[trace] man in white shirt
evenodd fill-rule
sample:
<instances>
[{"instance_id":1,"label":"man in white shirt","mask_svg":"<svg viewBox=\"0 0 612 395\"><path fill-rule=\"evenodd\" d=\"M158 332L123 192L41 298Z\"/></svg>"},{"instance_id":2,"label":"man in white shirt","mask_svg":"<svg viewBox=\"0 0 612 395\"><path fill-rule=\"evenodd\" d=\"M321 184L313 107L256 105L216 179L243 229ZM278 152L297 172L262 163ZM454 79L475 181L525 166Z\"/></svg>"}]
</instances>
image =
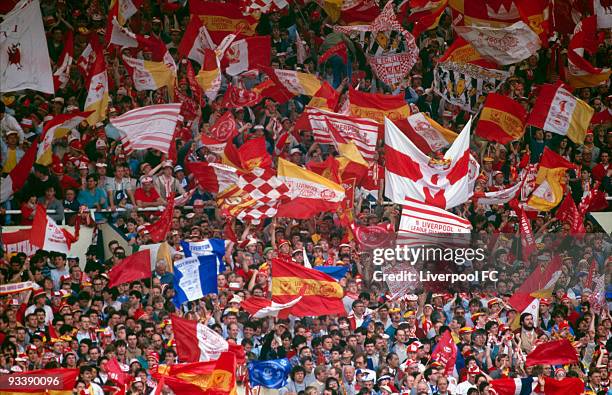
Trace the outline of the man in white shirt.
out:
<instances>
[{"instance_id":1,"label":"man in white shirt","mask_svg":"<svg viewBox=\"0 0 612 395\"><path fill-rule=\"evenodd\" d=\"M53 311L52 311L51 307L45 304L46 300L46 296L45 292L42 288L35 290L33 296L34 304L29 306L25 311L24 316L28 317L27 316L34 313L36 309L40 308L45 311L45 324L48 325L52 324L54 317Z\"/></svg>"},{"instance_id":2,"label":"man in white shirt","mask_svg":"<svg viewBox=\"0 0 612 395\"><path fill-rule=\"evenodd\" d=\"M23 129L17 120L11 115L6 112L6 108L4 103L0 101L0 135L3 136L7 131L12 130L19 132L19 142L23 142L24 136Z\"/></svg>"},{"instance_id":3,"label":"man in white shirt","mask_svg":"<svg viewBox=\"0 0 612 395\"><path fill-rule=\"evenodd\" d=\"M456 395L467 395L470 388L477 388L475 382L476 384L476 376L482 372L476 364L468 366L467 380L462 382L457 385L456 390Z\"/></svg>"}]
</instances>

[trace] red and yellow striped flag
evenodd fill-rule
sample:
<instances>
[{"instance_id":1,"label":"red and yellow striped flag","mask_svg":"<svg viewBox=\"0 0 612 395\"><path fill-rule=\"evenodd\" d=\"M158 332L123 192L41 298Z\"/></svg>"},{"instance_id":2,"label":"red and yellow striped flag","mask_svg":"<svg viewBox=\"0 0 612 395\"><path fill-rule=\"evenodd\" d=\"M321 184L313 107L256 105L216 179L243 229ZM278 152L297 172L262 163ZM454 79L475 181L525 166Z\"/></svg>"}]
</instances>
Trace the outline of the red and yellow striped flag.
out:
<instances>
[{"instance_id":1,"label":"red and yellow striped flag","mask_svg":"<svg viewBox=\"0 0 612 395\"><path fill-rule=\"evenodd\" d=\"M410 109L402 95L395 95L375 94L358 91L351 88L349 91L349 110L351 115L363 118L369 118L383 124L385 117L394 120L407 118L410 114Z\"/></svg>"}]
</instances>

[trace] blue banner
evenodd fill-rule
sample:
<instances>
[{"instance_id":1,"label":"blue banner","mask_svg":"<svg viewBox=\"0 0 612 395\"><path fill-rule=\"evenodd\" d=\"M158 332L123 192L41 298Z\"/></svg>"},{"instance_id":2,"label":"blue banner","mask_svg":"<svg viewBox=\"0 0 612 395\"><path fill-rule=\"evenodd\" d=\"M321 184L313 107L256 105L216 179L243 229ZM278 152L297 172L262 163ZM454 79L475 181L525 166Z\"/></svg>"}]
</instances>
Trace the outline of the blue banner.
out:
<instances>
[{"instance_id":1,"label":"blue banner","mask_svg":"<svg viewBox=\"0 0 612 395\"><path fill-rule=\"evenodd\" d=\"M349 268L348 266L315 266L314 269L324 273L332 277L337 281L338 281L343 278L346 274L348 272Z\"/></svg>"},{"instance_id":2,"label":"blue banner","mask_svg":"<svg viewBox=\"0 0 612 395\"><path fill-rule=\"evenodd\" d=\"M288 358L280 359L264 361L255 361L249 362L247 366L249 373L250 383L252 387L257 386L273 389L279 389L287 385L287 380L292 368Z\"/></svg>"},{"instance_id":3,"label":"blue banner","mask_svg":"<svg viewBox=\"0 0 612 395\"><path fill-rule=\"evenodd\" d=\"M225 271L225 266L223 260L225 253L225 240L212 238L201 241L191 242L181 241L181 246L186 257L197 256L207 256L214 255L217 259L217 273L221 273Z\"/></svg>"},{"instance_id":4,"label":"blue banner","mask_svg":"<svg viewBox=\"0 0 612 395\"><path fill-rule=\"evenodd\" d=\"M174 287L176 294L173 300L175 305L178 307L184 303L199 299L211 293L218 293L216 268L217 266L217 259L215 255L207 255L205 256L194 256L182 259L174 263Z\"/></svg>"}]
</instances>

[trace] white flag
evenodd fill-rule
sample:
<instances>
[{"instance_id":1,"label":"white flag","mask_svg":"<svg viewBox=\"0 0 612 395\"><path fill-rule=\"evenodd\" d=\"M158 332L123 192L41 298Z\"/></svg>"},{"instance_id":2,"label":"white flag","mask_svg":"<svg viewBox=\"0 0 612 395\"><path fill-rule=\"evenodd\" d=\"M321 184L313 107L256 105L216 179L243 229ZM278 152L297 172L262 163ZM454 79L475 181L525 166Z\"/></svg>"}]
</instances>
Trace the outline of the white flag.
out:
<instances>
[{"instance_id":1,"label":"white flag","mask_svg":"<svg viewBox=\"0 0 612 395\"><path fill-rule=\"evenodd\" d=\"M40 7L38 0L21 0L12 11L8 13L0 25L0 92L9 92L30 89L50 94L54 94L54 88L52 72Z\"/></svg>"},{"instance_id":2,"label":"white flag","mask_svg":"<svg viewBox=\"0 0 612 395\"><path fill-rule=\"evenodd\" d=\"M528 25L521 21L506 27L500 28L477 26L455 26L456 33L470 43L484 57L491 59L500 65L507 65L517 63L529 57L537 52L541 46L540 40L537 34L530 29Z\"/></svg>"}]
</instances>

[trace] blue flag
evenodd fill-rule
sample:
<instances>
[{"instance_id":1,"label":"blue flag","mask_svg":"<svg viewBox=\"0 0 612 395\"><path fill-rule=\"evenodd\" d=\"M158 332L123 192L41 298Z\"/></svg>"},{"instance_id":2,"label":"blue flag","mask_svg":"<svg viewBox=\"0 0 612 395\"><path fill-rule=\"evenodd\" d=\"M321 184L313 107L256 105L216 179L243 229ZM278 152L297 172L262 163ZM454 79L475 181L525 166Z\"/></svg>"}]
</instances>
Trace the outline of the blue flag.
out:
<instances>
[{"instance_id":1,"label":"blue flag","mask_svg":"<svg viewBox=\"0 0 612 395\"><path fill-rule=\"evenodd\" d=\"M181 246L186 257L197 256L205 256L214 255L217 259L217 273L221 273L225 271L225 266L223 260L226 251L225 248L225 240L212 238L197 242L189 242L181 241Z\"/></svg>"},{"instance_id":2,"label":"blue flag","mask_svg":"<svg viewBox=\"0 0 612 395\"><path fill-rule=\"evenodd\" d=\"M282 359L264 361L253 361L248 363L247 367L248 367L250 382L251 386L260 386L272 389L279 389L283 387L287 384L287 380L292 368L290 362L286 357Z\"/></svg>"},{"instance_id":3,"label":"blue flag","mask_svg":"<svg viewBox=\"0 0 612 395\"><path fill-rule=\"evenodd\" d=\"M211 293L218 293L216 268L217 266L217 258L213 255L207 255L205 256L194 256L182 259L174 263L174 287L176 294L173 299L175 306L179 307L183 303L199 299Z\"/></svg>"},{"instance_id":4,"label":"blue flag","mask_svg":"<svg viewBox=\"0 0 612 395\"><path fill-rule=\"evenodd\" d=\"M346 274L350 267L346 266L315 266L314 269L324 273L332 277L337 281L341 280Z\"/></svg>"}]
</instances>

